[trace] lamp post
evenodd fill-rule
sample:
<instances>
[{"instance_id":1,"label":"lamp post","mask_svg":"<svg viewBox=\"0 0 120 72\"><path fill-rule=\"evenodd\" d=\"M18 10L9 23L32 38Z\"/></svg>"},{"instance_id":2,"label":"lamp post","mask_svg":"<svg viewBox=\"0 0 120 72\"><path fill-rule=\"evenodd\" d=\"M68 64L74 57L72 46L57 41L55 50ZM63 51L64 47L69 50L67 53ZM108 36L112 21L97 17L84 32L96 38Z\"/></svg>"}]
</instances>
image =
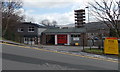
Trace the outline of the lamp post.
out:
<instances>
[{"instance_id":1,"label":"lamp post","mask_svg":"<svg viewBox=\"0 0 120 72\"><path fill-rule=\"evenodd\" d=\"M88 21L87 19L88 22L86 23L89 23L89 6L88 6L84 8L88 9Z\"/></svg>"},{"instance_id":2,"label":"lamp post","mask_svg":"<svg viewBox=\"0 0 120 72\"><path fill-rule=\"evenodd\" d=\"M85 7L87 10L88 8L87 12L88 10L87 15L88 13L87 17L88 16L87 19L88 19L87 22L88 24L89 22L89 6ZM90 39L90 51L91 49L92 43L94 43L93 40L93 35Z\"/></svg>"},{"instance_id":3,"label":"lamp post","mask_svg":"<svg viewBox=\"0 0 120 72\"><path fill-rule=\"evenodd\" d=\"M102 27L101 32L102 36L101 34L102 38L102 49L104 52L104 46L103 48L104 44L103 45L104 41L103 38L105 29L103 28Z\"/></svg>"},{"instance_id":4,"label":"lamp post","mask_svg":"<svg viewBox=\"0 0 120 72\"><path fill-rule=\"evenodd\" d=\"M119 8L118 12L120 15L120 0L118 3L118 8Z\"/></svg>"},{"instance_id":5,"label":"lamp post","mask_svg":"<svg viewBox=\"0 0 120 72\"><path fill-rule=\"evenodd\" d=\"M101 38L100 43L100 48L99 46L100 50L102 48L103 51L103 40L104 30L106 29L102 28L98 30L100 30L100 40Z\"/></svg>"},{"instance_id":6,"label":"lamp post","mask_svg":"<svg viewBox=\"0 0 120 72\"><path fill-rule=\"evenodd\" d=\"M84 37L85 33L83 33L83 52L84 50Z\"/></svg>"}]
</instances>

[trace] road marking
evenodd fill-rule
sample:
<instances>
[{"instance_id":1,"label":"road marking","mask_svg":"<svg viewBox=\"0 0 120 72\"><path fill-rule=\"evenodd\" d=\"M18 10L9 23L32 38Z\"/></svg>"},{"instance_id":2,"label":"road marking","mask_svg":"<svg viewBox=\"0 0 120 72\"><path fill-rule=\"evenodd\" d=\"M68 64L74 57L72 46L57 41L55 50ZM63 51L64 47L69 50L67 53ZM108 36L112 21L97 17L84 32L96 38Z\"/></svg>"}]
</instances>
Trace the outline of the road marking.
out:
<instances>
[{"instance_id":1,"label":"road marking","mask_svg":"<svg viewBox=\"0 0 120 72\"><path fill-rule=\"evenodd\" d=\"M49 50L37 48L29 47L16 45L4 43L0 43L1 44L10 45L11 46L15 46L23 48L26 48L38 50L49 52L57 53L62 54L74 56L77 56L87 58L93 59L106 61L113 62L120 63L119 61L110 59L100 58L95 57L87 56L78 55L70 53L61 52Z\"/></svg>"}]
</instances>

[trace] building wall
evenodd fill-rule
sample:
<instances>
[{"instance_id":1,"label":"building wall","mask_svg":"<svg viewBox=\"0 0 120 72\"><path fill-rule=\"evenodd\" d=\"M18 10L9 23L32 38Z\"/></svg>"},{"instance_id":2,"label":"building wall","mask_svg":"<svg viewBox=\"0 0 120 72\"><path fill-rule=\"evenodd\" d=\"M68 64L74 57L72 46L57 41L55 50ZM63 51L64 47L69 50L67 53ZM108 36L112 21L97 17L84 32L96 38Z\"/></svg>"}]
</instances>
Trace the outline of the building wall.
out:
<instances>
[{"instance_id":1,"label":"building wall","mask_svg":"<svg viewBox=\"0 0 120 72\"><path fill-rule=\"evenodd\" d=\"M71 34L70 40L71 40L70 44L73 45L75 45L75 43L78 43L80 46L84 44L82 43L84 42L85 47L87 44L87 39L86 34L81 33L79 34ZM72 35L79 35L74 37ZM83 40L84 40L85 41L83 41Z\"/></svg>"},{"instance_id":2,"label":"building wall","mask_svg":"<svg viewBox=\"0 0 120 72\"><path fill-rule=\"evenodd\" d=\"M23 24L19 24L16 28L16 32L22 36L37 36L38 34L38 27L34 26L35 25ZM31 27L29 26L34 27L34 32L28 32L28 28ZM22 27L24 31L22 32L18 32L18 28L19 28Z\"/></svg>"},{"instance_id":3,"label":"building wall","mask_svg":"<svg viewBox=\"0 0 120 72\"><path fill-rule=\"evenodd\" d=\"M45 45L46 43L46 34L42 33L41 36L41 44Z\"/></svg>"},{"instance_id":4,"label":"building wall","mask_svg":"<svg viewBox=\"0 0 120 72\"><path fill-rule=\"evenodd\" d=\"M34 25L31 25L31 24L20 24L16 26L15 31L16 31L16 35L19 35L20 37L19 37L19 41L20 43L25 43L25 44L39 44L39 42L38 43L39 39L42 40L42 39L40 39L40 38L42 38L40 35L41 35L41 34L44 30L46 30L45 28L40 28ZM30 32L28 30L29 27L34 27L34 32ZM18 28L22 27L23 28L23 32L18 32ZM38 39L39 38L39 39ZM40 42L41 42L41 41Z\"/></svg>"},{"instance_id":5,"label":"building wall","mask_svg":"<svg viewBox=\"0 0 120 72\"><path fill-rule=\"evenodd\" d=\"M75 43L79 43L80 46L81 44L81 39L80 34L71 34L70 37L71 42L70 43L71 45L75 45Z\"/></svg>"},{"instance_id":6,"label":"building wall","mask_svg":"<svg viewBox=\"0 0 120 72\"><path fill-rule=\"evenodd\" d=\"M77 35L79 35L79 37L77 37L77 38L76 37L71 37L71 35L74 35L74 34L69 34L70 33L66 34L67 35L67 38L70 38L66 40L70 42L67 42L67 44L64 44L64 45L75 45L75 43L79 43L80 46L82 46L83 45L83 38L84 38L84 44L85 46L87 45L87 37L86 37L86 34L82 34L82 33L81 34L77 34ZM42 34L42 44L46 44L46 38L48 34ZM57 36L57 35L60 35L60 34L53 34ZM74 40L75 38L80 40ZM58 43L55 42L56 44L55 45L58 45ZM55 37L56 39L57 37ZM56 41L58 41L56 40ZM76 35L76 34L75 34ZM69 36L69 37L68 36Z\"/></svg>"},{"instance_id":7,"label":"building wall","mask_svg":"<svg viewBox=\"0 0 120 72\"><path fill-rule=\"evenodd\" d=\"M41 38L39 37L22 37L22 41L21 39L22 43L29 44L33 45L38 44L40 43L39 39Z\"/></svg>"},{"instance_id":8,"label":"building wall","mask_svg":"<svg viewBox=\"0 0 120 72\"><path fill-rule=\"evenodd\" d=\"M38 35L41 35L42 32L46 30L46 28L38 28Z\"/></svg>"}]
</instances>

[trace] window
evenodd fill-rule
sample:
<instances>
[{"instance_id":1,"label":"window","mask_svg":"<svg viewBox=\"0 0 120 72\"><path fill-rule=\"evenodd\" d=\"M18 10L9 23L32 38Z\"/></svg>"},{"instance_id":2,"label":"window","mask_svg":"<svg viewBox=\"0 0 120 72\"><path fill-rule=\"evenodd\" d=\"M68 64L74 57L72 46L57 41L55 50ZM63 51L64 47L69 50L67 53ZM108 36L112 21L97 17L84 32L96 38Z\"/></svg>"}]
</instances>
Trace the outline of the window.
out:
<instances>
[{"instance_id":1,"label":"window","mask_svg":"<svg viewBox=\"0 0 120 72\"><path fill-rule=\"evenodd\" d=\"M25 41L27 41L27 38L25 36Z\"/></svg>"},{"instance_id":2,"label":"window","mask_svg":"<svg viewBox=\"0 0 120 72\"><path fill-rule=\"evenodd\" d=\"M21 28L18 28L18 32L23 32L24 31L23 27L19 27Z\"/></svg>"},{"instance_id":3,"label":"window","mask_svg":"<svg viewBox=\"0 0 120 72\"><path fill-rule=\"evenodd\" d=\"M29 27L28 30L28 32L34 32L34 27Z\"/></svg>"},{"instance_id":4,"label":"window","mask_svg":"<svg viewBox=\"0 0 120 72\"><path fill-rule=\"evenodd\" d=\"M71 37L74 37L74 35L71 35Z\"/></svg>"},{"instance_id":5,"label":"window","mask_svg":"<svg viewBox=\"0 0 120 72\"><path fill-rule=\"evenodd\" d=\"M31 37L30 40L31 41L33 41Z\"/></svg>"},{"instance_id":6,"label":"window","mask_svg":"<svg viewBox=\"0 0 120 72\"><path fill-rule=\"evenodd\" d=\"M80 37L80 35L71 35L71 37Z\"/></svg>"},{"instance_id":7,"label":"window","mask_svg":"<svg viewBox=\"0 0 120 72\"><path fill-rule=\"evenodd\" d=\"M80 37L80 35L77 36Z\"/></svg>"}]
</instances>

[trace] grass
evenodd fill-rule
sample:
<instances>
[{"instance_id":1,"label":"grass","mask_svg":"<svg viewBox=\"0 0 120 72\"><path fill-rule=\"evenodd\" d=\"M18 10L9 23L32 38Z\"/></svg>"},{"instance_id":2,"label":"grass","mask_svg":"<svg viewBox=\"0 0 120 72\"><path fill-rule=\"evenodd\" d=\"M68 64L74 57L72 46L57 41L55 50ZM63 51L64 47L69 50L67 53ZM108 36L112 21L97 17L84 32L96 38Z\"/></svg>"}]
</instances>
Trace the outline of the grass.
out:
<instances>
[{"instance_id":1,"label":"grass","mask_svg":"<svg viewBox=\"0 0 120 72\"><path fill-rule=\"evenodd\" d=\"M0 37L0 40L2 40L2 37Z\"/></svg>"},{"instance_id":2,"label":"grass","mask_svg":"<svg viewBox=\"0 0 120 72\"><path fill-rule=\"evenodd\" d=\"M86 48L82 51L84 52L96 54L104 54L103 51L103 50L96 48L90 48L92 49L88 48Z\"/></svg>"},{"instance_id":3,"label":"grass","mask_svg":"<svg viewBox=\"0 0 120 72\"><path fill-rule=\"evenodd\" d=\"M92 48L90 51L90 48L87 48L81 51L94 54L99 54L100 55L104 54L103 50L96 48ZM120 56L120 54L117 55L119 58ZM116 56L116 55L115 55L115 56Z\"/></svg>"}]
</instances>

